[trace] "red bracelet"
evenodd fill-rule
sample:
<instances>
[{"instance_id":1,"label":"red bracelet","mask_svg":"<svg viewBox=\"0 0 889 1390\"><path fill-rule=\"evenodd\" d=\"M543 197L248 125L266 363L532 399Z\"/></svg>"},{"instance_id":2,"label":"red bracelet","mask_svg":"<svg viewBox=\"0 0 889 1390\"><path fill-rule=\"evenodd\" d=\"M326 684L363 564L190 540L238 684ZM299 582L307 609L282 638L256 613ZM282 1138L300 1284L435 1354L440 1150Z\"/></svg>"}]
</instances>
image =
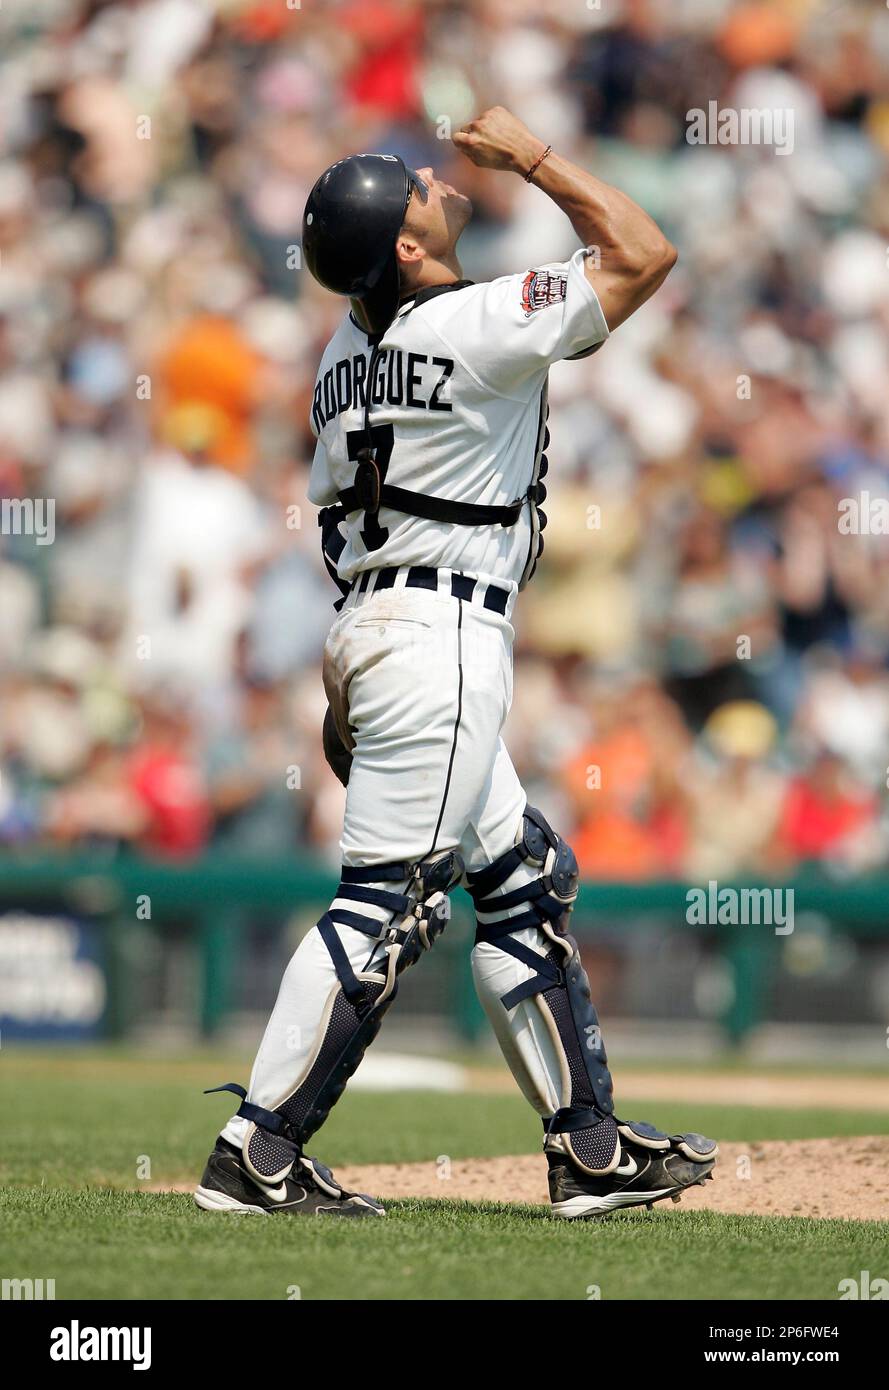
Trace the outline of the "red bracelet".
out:
<instances>
[{"instance_id":1,"label":"red bracelet","mask_svg":"<svg viewBox=\"0 0 889 1390\"><path fill-rule=\"evenodd\" d=\"M530 183L535 173L539 167L552 151L552 146L548 145L546 149L531 167L527 174L524 177L525 181Z\"/></svg>"}]
</instances>

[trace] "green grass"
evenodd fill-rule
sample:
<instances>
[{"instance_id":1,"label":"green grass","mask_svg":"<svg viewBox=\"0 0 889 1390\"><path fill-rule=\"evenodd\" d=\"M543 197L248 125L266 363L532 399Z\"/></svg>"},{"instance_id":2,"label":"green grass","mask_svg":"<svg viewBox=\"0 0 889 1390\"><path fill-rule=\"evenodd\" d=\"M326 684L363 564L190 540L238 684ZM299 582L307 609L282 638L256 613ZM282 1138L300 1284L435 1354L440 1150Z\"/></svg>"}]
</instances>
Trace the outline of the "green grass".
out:
<instances>
[{"instance_id":1,"label":"green grass","mask_svg":"<svg viewBox=\"0 0 889 1390\"><path fill-rule=\"evenodd\" d=\"M808 1061L796 1057L786 1061L751 1056L742 1049L725 1051L705 1057L678 1054L671 1051L655 1055L624 1057L619 1055L619 1049L614 1046L615 1072L617 1077L639 1073L670 1075L684 1074L706 1076L717 1074L793 1077L832 1076L858 1079L889 1078L889 1052L885 1049L882 1037L878 1037L874 1052L875 1060L849 1062L825 1060L820 1055L816 1060ZM448 1059L468 1066L502 1066L499 1050L493 1042L482 1050L455 1050Z\"/></svg>"},{"instance_id":2,"label":"green grass","mask_svg":"<svg viewBox=\"0 0 889 1390\"><path fill-rule=\"evenodd\" d=\"M586 1300L597 1285L602 1299L836 1299L839 1279L885 1266L886 1234L883 1224L731 1216L675 1211L621 1214L601 1223L556 1224L539 1208L433 1201L391 1203L385 1221L348 1222L245 1218L217 1219L196 1211L188 1196L19 1188L7 1190L1 1199L4 1271L56 1279L56 1298L165 1299L287 1299L298 1286L302 1299L521 1299Z\"/></svg>"},{"instance_id":3,"label":"green grass","mask_svg":"<svg viewBox=\"0 0 889 1390\"><path fill-rule=\"evenodd\" d=\"M247 1218L218 1219L196 1211L189 1196L138 1191L138 1164L149 1158L151 1181L164 1184L195 1179L229 1106L228 1096L201 1096L202 1086L247 1075L243 1063L200 1057L162 1059L104 1052L32 1054L4 1049L0 1055L0 1104L4 1118L0 1148L0 1275L55 1278L57 1298L285 1299L295 1285L304 1299L587 1299L589 1286L599 1286L602 1298L835 1299L839 1279L886 1266L887 1224L693 1213L678 1207L618 1215L603 1223L556 1223L542 1208L436 1201L389 1203L387 1220L356 1223ZM327 1162L412 1161L530 1152L540 1143L539 1123L518 1095L354 1094L344 1097L313 1150ZM738 1141L889 1132L889 1114L689 1105L675 1105L634 1103L633 1115Z\"/></svg>"},{"instance_id":4,"label":"green grass","mask_svg":"<svg viewBox=\"0 0 889 1390\"><path fill-rule=\"evenodd\" d=\"M179 1060L83 1053L39 1057L4 1049L0 1055L0 1112L6 1116L0 1148L0 1182L79 1186L88 1183L132 1188L146 1174L145 1157L150 1161L150 1181L171 1185L197 1176L219 1128L237 1104L228 1094L204 1096L201 1089L227 1079L247 1079L243 1064L187 1058ZM354 1092L343 1097L313 1148L329 1164L434 1160L440 1153L459 1158L533 1152L542 1138L538 1119L517 1093L452 1095L403 1092L378 1094ZM671 1129L695 1130L728 1142L889 1133L889 1113L796 1109L634 1102L630 1118L643 1118Z\"/></svg>"}]
</instances>

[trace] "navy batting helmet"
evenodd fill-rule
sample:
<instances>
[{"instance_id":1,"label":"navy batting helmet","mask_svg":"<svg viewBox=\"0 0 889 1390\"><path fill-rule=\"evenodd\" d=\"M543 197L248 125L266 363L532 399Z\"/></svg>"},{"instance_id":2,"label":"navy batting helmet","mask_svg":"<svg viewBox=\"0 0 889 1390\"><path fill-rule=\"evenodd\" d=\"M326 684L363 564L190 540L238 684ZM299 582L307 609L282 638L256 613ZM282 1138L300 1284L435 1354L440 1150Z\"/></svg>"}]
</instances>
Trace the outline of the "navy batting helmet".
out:
<instances>
[{"instance_id":1,"label":"navy batting helmet","mask_svg":"<svg viewBox=\"0 0 889 1390\"><path fill-rule=\"evenodd\" d=\"M334 164L321 175L309 195L304 214L302 244L306 264L315 278L327 289L360 301L371 330L382 333L391 321L398 305L399 281L395 244L411 196L416 193L424 203L429 195L425 183L396 155L352 155Z\"/></svg>"}]
</instances>

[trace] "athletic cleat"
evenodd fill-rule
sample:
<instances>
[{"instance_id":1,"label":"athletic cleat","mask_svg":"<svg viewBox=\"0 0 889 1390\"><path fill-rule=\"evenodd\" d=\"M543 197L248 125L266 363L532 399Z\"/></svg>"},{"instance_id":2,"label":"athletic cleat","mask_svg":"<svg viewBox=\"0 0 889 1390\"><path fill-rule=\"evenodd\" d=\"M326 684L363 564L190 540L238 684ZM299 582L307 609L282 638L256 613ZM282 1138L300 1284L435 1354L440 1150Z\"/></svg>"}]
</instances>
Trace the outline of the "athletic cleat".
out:
<instances>
[{"instance_id":1,"label":"athletic cleat","mask_svg":"<svg viewBox=\"0 0 889 1390\"><path fill-rule=\"evenodd\" d=\"M276 1184L261 1183L251 1176L243 1166L241 1150L220 1137L209 1158L200 1184L193 1193L196 1204L204 1210L214 1212L316 1216L332 1216L354 1218L385 1216L385 1208L368 1195L346 1191L337 1182L330 1170L316 1160L297 1154L292 1171Z\"/></svg>"},{"instance_id":2,"label":"athletic cleat","mask_svg":"<svg viewBox=\"0 0 889 1390\"><path fill-rule=\"evenodd\" d=\"M667 1135L650 1125L637 1122L625 1123L617 1121L620 1144L608 1172L586 1171L559 1146L547 1144L549 1188L553 1214L564 1219L576 1219L606 1215L624 1208L644 1206L650 1211L654 1203L669 1198L675 1203L680 1201L682 1192L711 1178L718 1151L717 1143L697 1134Z\"/></svg>"}]
</instances>

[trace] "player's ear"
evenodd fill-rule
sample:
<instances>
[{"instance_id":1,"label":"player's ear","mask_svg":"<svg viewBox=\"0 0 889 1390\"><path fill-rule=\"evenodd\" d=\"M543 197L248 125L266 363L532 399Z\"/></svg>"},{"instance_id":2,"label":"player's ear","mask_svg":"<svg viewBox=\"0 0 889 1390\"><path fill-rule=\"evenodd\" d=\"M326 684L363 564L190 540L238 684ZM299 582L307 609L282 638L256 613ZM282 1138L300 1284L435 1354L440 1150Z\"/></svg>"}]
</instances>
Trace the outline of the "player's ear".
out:
<instances>
[{"instance_id":1,"label":"player's ear","mask_svg":"<svg viewBox=\"0 0 889 1390\"><path fill-rule=\"evenodd\" d=\"M406 266L422 260L425 253L418 240L410 233L403 229L396 240L395 250L397 259L400 265Z\"/></svg>"}]
</instances>

